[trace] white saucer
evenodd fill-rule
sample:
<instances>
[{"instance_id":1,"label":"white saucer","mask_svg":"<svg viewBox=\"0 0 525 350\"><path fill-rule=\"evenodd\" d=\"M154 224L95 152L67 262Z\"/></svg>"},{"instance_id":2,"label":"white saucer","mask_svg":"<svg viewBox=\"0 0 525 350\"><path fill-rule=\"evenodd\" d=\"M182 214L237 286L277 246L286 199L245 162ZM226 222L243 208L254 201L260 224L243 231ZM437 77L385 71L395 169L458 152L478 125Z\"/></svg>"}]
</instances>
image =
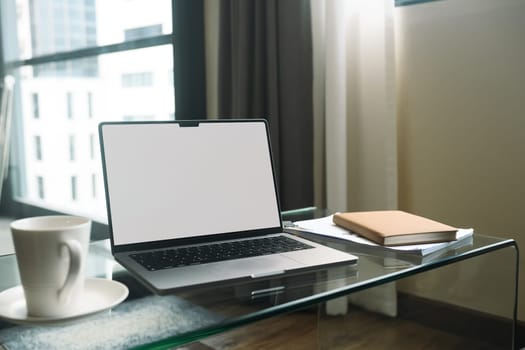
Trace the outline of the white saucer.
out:
<instances>
[{"instance_id":1,"label":"white saucer","mask_svg":"<svg viewBox=\"0 0 525 350\"><path fill-rule=\"evenodd\" d=\"M88 278L85 280L84 293L78 309L69 314L55 317L37 317L28 315L22 286L17 286L4 291L0 293L0 318L13 323L22 324L46 324L57 323L76 319L108 309L117 305L127 298L129 292L127 287L119 282L111 280L95 278Z\"/></svg>"}]
</instances>

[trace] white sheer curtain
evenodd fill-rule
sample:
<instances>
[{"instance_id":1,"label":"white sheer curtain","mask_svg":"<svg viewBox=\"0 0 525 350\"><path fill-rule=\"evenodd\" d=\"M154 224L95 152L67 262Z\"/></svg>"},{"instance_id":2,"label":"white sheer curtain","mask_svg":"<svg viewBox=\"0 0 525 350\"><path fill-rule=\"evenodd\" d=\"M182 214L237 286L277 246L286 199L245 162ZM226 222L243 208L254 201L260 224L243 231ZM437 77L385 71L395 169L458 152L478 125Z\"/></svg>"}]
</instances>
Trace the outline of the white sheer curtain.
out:
<instances>
[{"instance_id":1,"label":"white sheer curtain","mask_svg":"<svg viewBox=\"0 0 525 350\"><path fill-rule=\"evenodd\" d=\"M397 171L394 32L393 20L394 0L312 0L312 25L314 46L314 85L315 153L316 205L328 208L329 212L383 209L397 209ZM366 307L392 315L396 314L395 285L391 284L366 294L352 297ZM342 301L336 308L344 309L346 301Z\"/></svg>"},{"instance_id":2,"label":"white sheer curtain","mask_svg":"<svg viewBox=\"0 0 525 350\"><path fill-rule=\"evenodd\" d=\"M319 201L325 200L329 210L365 210L397 208L397 170L395 88L395 67L393 21L394 0L312 0L314 44L314 69L316 128L317 162L318 176L321 180L317 190ZM325 187L324 195L321 187Z\"/></svg>"}]
</instances>

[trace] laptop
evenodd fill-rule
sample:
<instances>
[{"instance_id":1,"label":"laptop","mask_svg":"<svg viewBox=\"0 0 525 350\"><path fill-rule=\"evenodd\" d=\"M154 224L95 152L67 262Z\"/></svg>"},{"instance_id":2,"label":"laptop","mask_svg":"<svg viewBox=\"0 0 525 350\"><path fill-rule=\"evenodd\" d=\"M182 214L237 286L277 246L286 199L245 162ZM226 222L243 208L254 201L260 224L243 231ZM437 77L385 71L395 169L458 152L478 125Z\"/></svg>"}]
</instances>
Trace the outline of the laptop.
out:
<instances>
[{"instance_id":1,"label":"laptop","mask_svg":"<svg viewBox=\"0 0 525 350\"><path fill-rule=\"evenodd\" d=\"M283 229L271 155L267 122L263 120L208 120L202 121L128 122L102 122L99 128L111 247L115 259L154 292L164 294L186 288L211 286L228 282L249 281L342 264L356 264L358 257L285 233Z\"/></svg>"}]
</instances>

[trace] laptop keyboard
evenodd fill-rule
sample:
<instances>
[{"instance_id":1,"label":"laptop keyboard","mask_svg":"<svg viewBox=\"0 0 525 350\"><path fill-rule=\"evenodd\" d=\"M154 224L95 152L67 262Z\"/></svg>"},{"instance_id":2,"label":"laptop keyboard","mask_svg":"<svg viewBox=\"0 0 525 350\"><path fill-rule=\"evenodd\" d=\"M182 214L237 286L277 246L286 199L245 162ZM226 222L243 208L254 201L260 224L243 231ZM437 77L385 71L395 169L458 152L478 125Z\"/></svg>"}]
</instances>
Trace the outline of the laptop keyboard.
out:
<instances>
[{"instance_id":1,"label":"laptop keyboard","mask_svg":"<svg viewBox=\"0 0 525 350\"><path fill-rule=\"evenodd\" d=\"M172 248L148 252L131 254L130 256L149 271L153 271L178 267L201 264L243 258L273 254L308 249L313 247L293 239L283 236L268 237L237 241L219 243L179 248Z\"/></svg>"}]
</instances>

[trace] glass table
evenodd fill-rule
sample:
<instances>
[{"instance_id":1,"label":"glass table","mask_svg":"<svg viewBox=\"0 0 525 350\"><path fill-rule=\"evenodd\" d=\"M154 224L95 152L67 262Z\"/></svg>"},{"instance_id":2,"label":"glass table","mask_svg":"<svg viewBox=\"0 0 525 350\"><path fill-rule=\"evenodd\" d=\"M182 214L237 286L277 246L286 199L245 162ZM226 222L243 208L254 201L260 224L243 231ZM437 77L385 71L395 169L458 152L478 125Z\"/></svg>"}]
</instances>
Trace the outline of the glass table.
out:
<instances>
[{"instance_id":1,"label":"glass table","mask_svg":"<svg viewBox=\"0 0 525 350\"><path fill-rule=\"evenodd\" d=\"M425 276L437 282L428 289L417 290L418 298L434 300L468 309L472 293L476 294L476 305L472 305L472 309L482 313L491 313L496 304L503 327L497 330L502 339L502 348L514 348L517 310L517 273L518 253L515 241L476 234L468 244L442 252L437 256L417 261L398 254L372 255L359 252L359 248L349 243L328 241L320 237L316 240L359 256L359 262L354 265L333 268L246 283L226 284L213 288L189 290L167 296L155 296L112 259L107 240L92 242L87 265L87 277L110 279L126 284L130 293L125 301L109 310L74 320L43 325L18 325L0 320L0 343L9 349L28 348L68 348L72 345L93 348L102 344L104 348L168 349L194 342L200 343L217 336L226 337L233 331L241 331L262 324L266 335L273 337L270 327L279 327L275 320L301 312L313 313L314 330L308 343L313 348L332 348L331 344L343 335L349 335L352 320L343 320L353 314L346 309L348 296L377 287ZM15 257L8 255L0 257L0 292L19 284L19 280ZM490 266L479 285L492 285L493 288L479 288L473 292L470 282L478 276L470 270L480 271L485 265ZM454 269L454 279L444 280L441 274L448 269ZM383 330L374 328L371 332L380 338ZM290 331L285 328L276 332L285 333ZM407 301L409 311L411 299ZM475 325L462 325L467 328Z\"/></svg>"}]
</instances>

